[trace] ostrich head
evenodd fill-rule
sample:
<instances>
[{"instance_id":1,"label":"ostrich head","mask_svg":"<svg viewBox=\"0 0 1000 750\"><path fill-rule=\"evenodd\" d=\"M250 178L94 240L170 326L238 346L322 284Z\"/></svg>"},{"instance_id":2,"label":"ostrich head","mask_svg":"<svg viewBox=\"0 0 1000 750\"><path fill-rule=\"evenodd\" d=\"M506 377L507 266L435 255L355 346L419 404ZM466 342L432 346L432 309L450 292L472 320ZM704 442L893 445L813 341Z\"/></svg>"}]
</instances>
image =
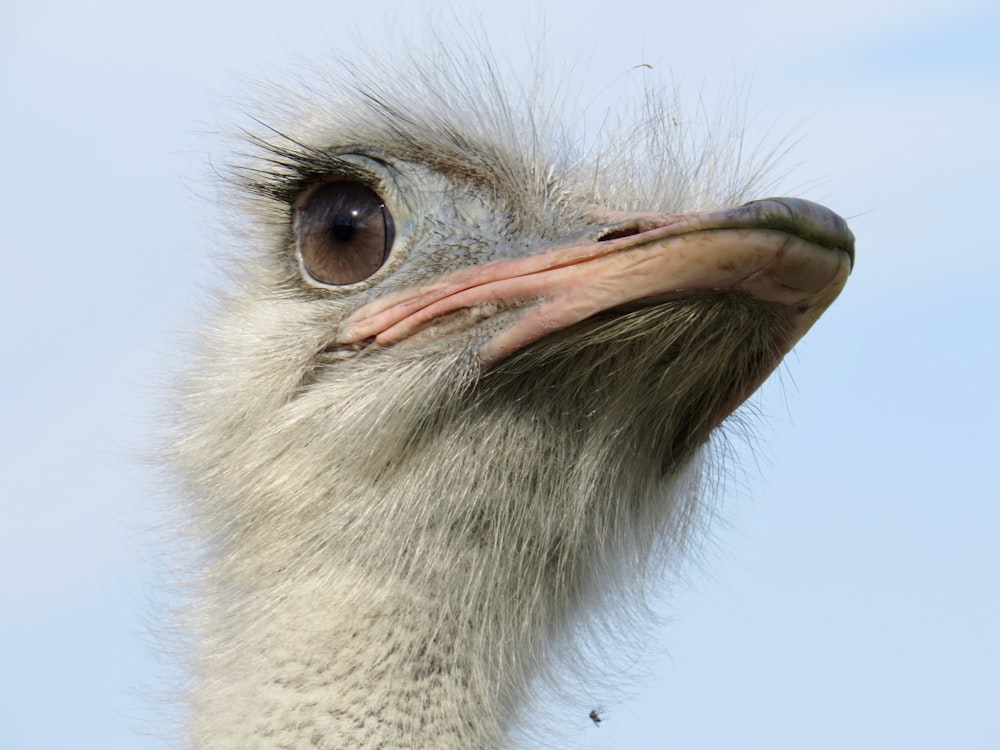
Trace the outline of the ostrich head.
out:
<instances>
[{"instance_id":1,"label":"ostrich head","mask_svg":"<svg viewBox=\"0 0 1000 750\"><path fill-rule=\"evenodd\" d=\"M604 591L621 591L683 547L697 514L701 459L712 432L752 393L840 292L853 262L853 239L842 219L816 204L784 197L747 202L753 182L719 168L729 154L697 152L671 118L653 113L612 143L585 149L530 95L506 92L489 64L459 56L434 60L412 59L393 76L346 65L308 107L285 95L286 111L249 137L255 151L234 170L240 205L251 219L239 237L234 287L224 297L188 384L176 457L186 483L190 529L203 553L195 615L191 734L197 748L500 747L550 644L579 628Z\"/></svg>"}]
</instances>

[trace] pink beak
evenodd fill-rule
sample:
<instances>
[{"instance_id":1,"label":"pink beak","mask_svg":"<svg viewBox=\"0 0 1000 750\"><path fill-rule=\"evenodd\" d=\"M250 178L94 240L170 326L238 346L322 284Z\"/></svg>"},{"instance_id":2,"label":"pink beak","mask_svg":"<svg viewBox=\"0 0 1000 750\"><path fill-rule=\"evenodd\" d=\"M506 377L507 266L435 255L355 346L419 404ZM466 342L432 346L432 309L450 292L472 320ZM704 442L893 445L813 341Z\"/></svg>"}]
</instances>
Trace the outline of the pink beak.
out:
<instances>
[{"instance_id":1,"label":"pink beak","mask_svg":"<svg viewBox=\"0 0 1000 750\"><path fill-rule=\"evenodd\" d=\"M801 199L771 198L730 209L686 214L621 214L601 239L583 244L558 247L527 257L463 269L363 306L345 322L341 342L349 345L369 341L387 347L404 340L449 314L464 310L475 320L488 317L500 309L521 308L522 315L483 344L478 354L485 367L546 336L609 309L677 293L696 291L742 292L766 302L786 305L792 323L789 349L837 297L854 265L854 238L843 219L822 206Z\"/></svg>"}]
</instances>

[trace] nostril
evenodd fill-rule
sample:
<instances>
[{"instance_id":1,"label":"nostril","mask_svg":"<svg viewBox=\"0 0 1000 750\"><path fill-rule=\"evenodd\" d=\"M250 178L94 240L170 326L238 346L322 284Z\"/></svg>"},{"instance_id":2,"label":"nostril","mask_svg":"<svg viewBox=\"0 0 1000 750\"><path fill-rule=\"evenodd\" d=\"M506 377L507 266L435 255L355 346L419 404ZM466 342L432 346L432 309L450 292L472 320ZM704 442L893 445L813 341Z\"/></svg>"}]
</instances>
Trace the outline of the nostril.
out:
<instances>
[{"instance_id":1,"label":"nostril","mask_svg":"<svg viewBox=\"0 0 1000 750\"><path fill-rule=\"evenodd\" d=\"M613 240L631 236L641 233L644 230L636 223L630 223L612 228L597 238L601 242Z\"/></svg>"}]
</instances>

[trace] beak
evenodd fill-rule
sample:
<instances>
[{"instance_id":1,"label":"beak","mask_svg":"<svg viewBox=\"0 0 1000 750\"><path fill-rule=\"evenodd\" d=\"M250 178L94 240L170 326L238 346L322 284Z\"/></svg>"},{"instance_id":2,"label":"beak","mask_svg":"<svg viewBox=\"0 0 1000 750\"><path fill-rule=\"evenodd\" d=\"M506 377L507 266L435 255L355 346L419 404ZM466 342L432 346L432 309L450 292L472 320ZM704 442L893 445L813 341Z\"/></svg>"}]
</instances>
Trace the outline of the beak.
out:
<instances>
[{"instance_id":1,"label":"beak","mask_svg":"<svg viewBox=\"0 0 1000 750\"><path fill-rule=\"evenodd\" d=\"M854 264L854 238L844 219L823 206L801 199L770 198L723 210L682 214L620 214L599 239L545 250L532 256L460 270L363 306L344 323L342 344L370 341L382 346L392 346L450 314L465 310L475 323L511 307L522 312L485 342L478 352L485 367L548 335L610 309L633 304L654 304L666 295L696 291L737 292L786 307L792 323L788 349L805 333L842 290Z\"/></svg>"}]
</instances>

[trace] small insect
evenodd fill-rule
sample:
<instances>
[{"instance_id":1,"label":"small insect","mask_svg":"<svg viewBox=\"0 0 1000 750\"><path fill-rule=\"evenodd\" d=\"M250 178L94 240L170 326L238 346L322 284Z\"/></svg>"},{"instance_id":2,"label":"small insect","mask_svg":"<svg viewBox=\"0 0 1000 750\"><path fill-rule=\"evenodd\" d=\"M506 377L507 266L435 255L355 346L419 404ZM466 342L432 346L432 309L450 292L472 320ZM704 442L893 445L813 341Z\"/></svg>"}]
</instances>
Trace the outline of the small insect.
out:
<instances>
[{"instance_id":1,"label":"small insect","mask_svg":"<svg viewBox=\"0 0 1000 750\"><path fill-rule=\"evenodd\" d=\"M652 64L646 63L639 63L641 64L634 65L632 69L636 69L641 67L646 68L652 70L653 68Z\"/></svg>"},{"instance_id":2,"label":"small insect","mask_svg":"<svg viewBox=\"0 0 1000 750\"><path fill-rule=\"evenodd\" d=\"M589 718L592 720L595 725L599 727L602 720L602 718L596 709L592 709L589 714Z\"/></svg>"}]
</instances>

